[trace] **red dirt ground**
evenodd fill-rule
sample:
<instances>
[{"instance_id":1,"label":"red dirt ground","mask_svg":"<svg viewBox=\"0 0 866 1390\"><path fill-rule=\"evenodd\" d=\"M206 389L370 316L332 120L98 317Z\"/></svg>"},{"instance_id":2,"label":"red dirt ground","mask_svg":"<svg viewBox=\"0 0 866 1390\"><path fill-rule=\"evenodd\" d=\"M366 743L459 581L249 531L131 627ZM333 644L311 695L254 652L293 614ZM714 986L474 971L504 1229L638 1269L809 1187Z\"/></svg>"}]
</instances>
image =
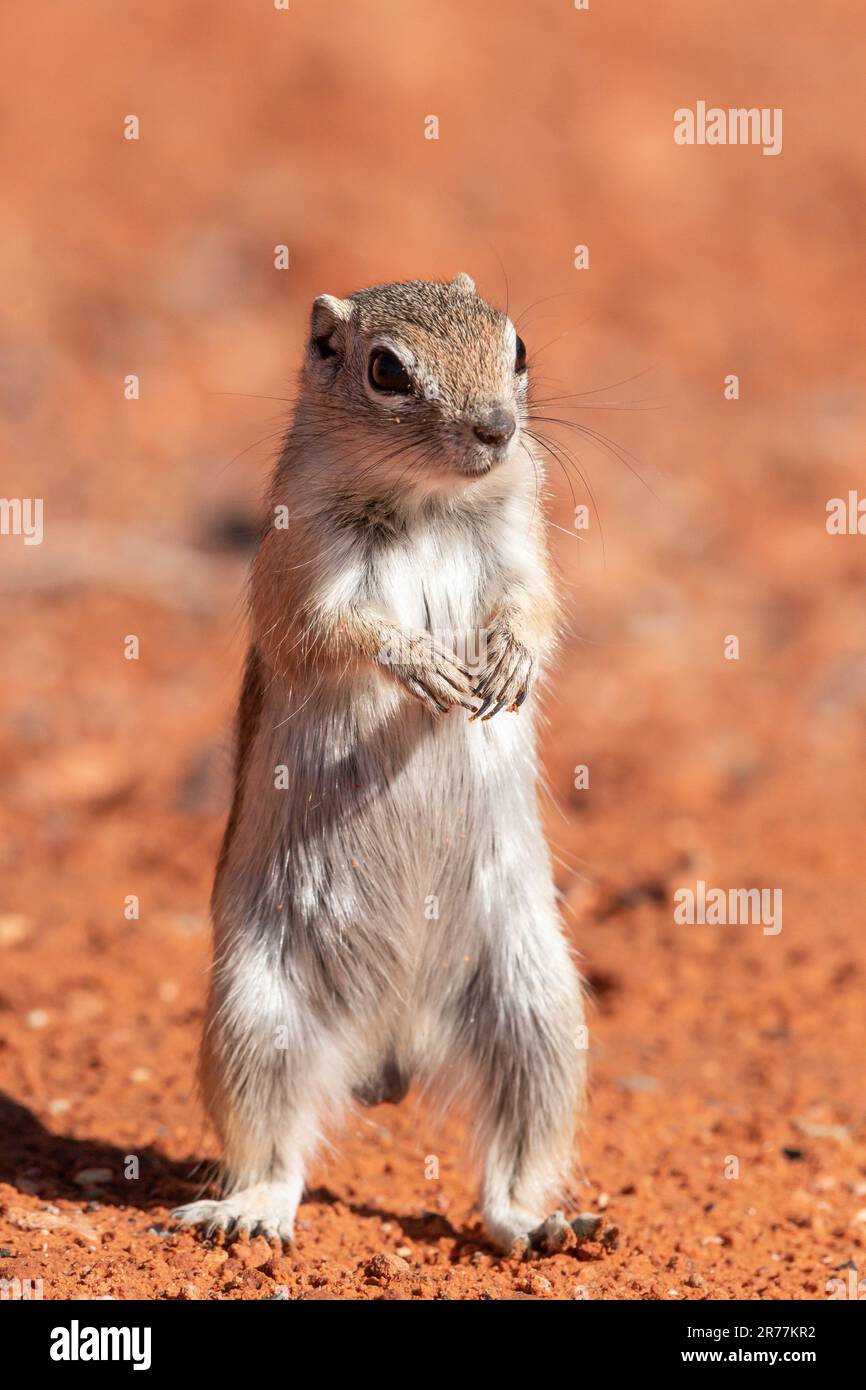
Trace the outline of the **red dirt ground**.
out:
<instances>
[{"instance_id":1,"label":"red dirt ground","mask_svg":"<svg viewBox=\"0 0 866 1390\"><path fill-rule=\"evenodd\" d=\"M827 535L825 506L863 481L862 86L864 25L857 0L779 6L762 0L571 7L565 0L314 4L153 3L135 8L95 3L6 12L0 248L9 274L0 339L3 495L45 498L45 543L2 536L0 1019L0 1278L42 1278L45 1298L351 1298L821 1299L852 1264L866 1277L866 1116L861 1066L866 1045L863 850L866 623L863 537ZM633 406L571 416L615 440L621 459L566 430L556 436L589 477L600 514L578 540L570 521L587 490L552 463L550 512L569 625L545 701L546 818L569 926L592 990L590 1095L574 1209L603 1212L620 1240L522 1264L492 1255L480 1233L458 1120L439 1131L416 1102L360 1114L316 1168L293 1253L278 1256L260 1239L229 1249L167 1230L168 1210L197 1189L193 1166L217 1154L194 1095L193 1071L208 959L207 895L228 797L228 737L242 654L244 553L229 533L253 516L282 420L296 370L311 296L384 279L472 272L490 298L506 299L552 389ZM698 101L784 108L784 152L674 145L673 111ZM783 889L784 930L674 924L672 893L695 884ZM127 114L141 116L141 140L121 138ZM577 243L590 246L590 270L571 269ZM273 269L273 247L290 246L291 270ZM127 374L141 376L141 400L123 399ZM722 398L727 374L740 376L740 400ZM590 767L590 790L573 790L576 765ZM440 116L440 141L422 138L429 113ZM123 659L126 635L139 635L140 660ZM739 636L740 660L723 658L726 635Z\"/></svg>"}]
</instances>

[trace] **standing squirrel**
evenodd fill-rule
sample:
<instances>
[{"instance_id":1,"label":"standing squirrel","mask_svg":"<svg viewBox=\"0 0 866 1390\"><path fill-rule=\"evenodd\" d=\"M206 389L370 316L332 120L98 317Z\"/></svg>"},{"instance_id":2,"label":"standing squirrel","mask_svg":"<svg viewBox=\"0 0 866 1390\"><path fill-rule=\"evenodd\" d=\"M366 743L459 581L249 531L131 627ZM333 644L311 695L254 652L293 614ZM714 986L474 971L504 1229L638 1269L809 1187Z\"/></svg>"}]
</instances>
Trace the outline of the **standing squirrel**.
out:
<instances>
[{"instance_id":1,"label":"standing squirrel","mask_svg":"<svg viewBox=\"0 0 866 1390\"><path fill-rule=\"evenodd\" d=\"M523 435L528 413L526 349L509 318L480 298L468 274L447 283L406 282L316 299L296 412L271 482L269 515L251 571L251 636L238 717L235 791L213 888L214 962L201 1060L204 1101L223 1142L223 1200L197 1200L173 1214L184 1223L290 1241L308 1164L322 1135L354 1099L366 1104L401 1100L414 1077L438 1102L458 1101L468 1114L481 1174L480 1208L490 1241L505 1252L556 1239L563 1214L545 1217L569 1176L584 1073L581 985L559 923L549 858L539 821L533 687L553 636L556 614L540 509L541 466Z\"/></svg>"}]
</instances>

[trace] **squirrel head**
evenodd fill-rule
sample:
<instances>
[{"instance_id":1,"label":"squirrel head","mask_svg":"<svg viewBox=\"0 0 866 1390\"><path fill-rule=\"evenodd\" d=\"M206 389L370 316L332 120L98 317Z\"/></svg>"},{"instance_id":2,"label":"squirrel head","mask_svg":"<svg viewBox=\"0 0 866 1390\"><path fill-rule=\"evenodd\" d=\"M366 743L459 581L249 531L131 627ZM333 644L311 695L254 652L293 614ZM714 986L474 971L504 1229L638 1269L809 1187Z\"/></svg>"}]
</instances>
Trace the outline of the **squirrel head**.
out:
<instances>
[{"instance_id":1,"label":"squirrel head","mask_svg":"<svg viewBox=\"0 0 866 1390\"><path fill-rule=\"evenodd\" d=\"M304 375L314 423L335 425L346 436L348 460L355 455L360 467L381 471L436 487L479 479L516 456L526 415L526 350L509 318L480 297L470 276L461 273L449 283L414 281L373 286L340 299L324 294L314 301Z\"/></svg>"}]
</instances>

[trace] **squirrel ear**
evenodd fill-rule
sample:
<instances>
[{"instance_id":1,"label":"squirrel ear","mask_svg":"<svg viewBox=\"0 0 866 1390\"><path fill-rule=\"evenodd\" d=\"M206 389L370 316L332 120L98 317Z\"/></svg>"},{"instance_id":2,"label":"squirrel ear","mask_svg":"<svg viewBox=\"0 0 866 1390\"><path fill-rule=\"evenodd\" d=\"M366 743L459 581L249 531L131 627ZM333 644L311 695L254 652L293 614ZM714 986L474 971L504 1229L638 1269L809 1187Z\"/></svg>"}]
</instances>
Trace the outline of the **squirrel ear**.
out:
<instances>
[{"instance_id":1,"label":"squirrel ear","mask_svg":"<svg viewBox=\"0 0 866 1390\"><path fill-rule=\"evenodd\" d=\"M345 339L345 326L351 315L352 309L350 302L325 294L314 299L311 316L310 343L312 353L321 358L333 357L338 353Z\"/></svg>"},{"instance_id":2,"label":"squirrel ear","mask_svg":"<svg viewBox=\"0 0 866 1390\"><path fill-rule=\"evenodd\" d=\"M451 292L469 295L474 294L476 290L475 281L466 273L461 271L450 283Z\"/></svg>"}]
</instances>

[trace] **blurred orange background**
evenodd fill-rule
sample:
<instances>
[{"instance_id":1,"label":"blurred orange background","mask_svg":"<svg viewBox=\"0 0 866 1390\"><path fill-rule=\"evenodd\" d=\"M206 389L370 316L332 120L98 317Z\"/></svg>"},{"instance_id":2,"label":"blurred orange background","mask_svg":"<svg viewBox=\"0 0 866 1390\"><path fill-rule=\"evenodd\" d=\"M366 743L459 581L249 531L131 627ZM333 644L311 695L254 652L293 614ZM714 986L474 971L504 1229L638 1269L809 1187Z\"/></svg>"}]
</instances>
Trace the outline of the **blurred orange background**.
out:
<instances>
[{"instance_id":1,"label":"blurred orange background","mask_svg":"<svg viewBox=\"0 0 866 1390\"><path fill-rule=\"evenodd\" d=\"M3 496L44 498L44 544L0 536L2 576L0 1051L8 1123L0 1147L0 1238L45 1270L46 1298L84 1295L261 1297L280 1282L296 1296L380 1297L366 1263L380 1251L409 1251L392 1284L407 1297L507 1295L570 1296L579 1282L595 1297L821 1297L833 1267L866 1261L862 851L866 630L863 537L827 535L826 505L863 481L864 14L857 0L609 3L578 11L569 0L291 2L47 3L3 12L0 99L0 249L6 280L0 347ZM450 277L464 269L518 320L546 392L591 393L564 415L605 438L562 428L553 437L584 478L551 459L551 539L565 596L566 633L545 703L546 817L568 924L593 990L590 1102L579 1203L620 1225L620 1250L546 1259L531 1276L493 1259L477 1232L458 1125L434 1135L417 1104L359 1119L321 1173L295 1256L225 1255L153 1229L183 1192L191 1160L216 1153L189 1099L208 954L206 901L228 795L230 727L242 656L246 541L291 402L312 298L390 279ZM675 926L671 894L699 878L717 886L782 888L784 930ZM674 111L697 104L783 109L783 151L674 144ZM138 1187L117 1176L128 1152L146 1156ZM595 497L588 532L574 533L574 504L587 502ZM424 1180L423 1155L444 1154L439 1183ZM75 1173L106 1167L95 1210L93 1185ZM126 635L140 637L140 661L123 659ZM590 789L573 789L576 765L590 767ZM127 375L140 377L140 400L124 399ZM123 917L128 894L140 897L140 919ZM740 660L724 659L727 635L739 637ZM727 375L739 376L740 399L724 399ZM123 138L129 114L140 118L140 139ZM727 1156L739 1157L740 1179L723 1178ZM276 246L289 247L289 269L274 269ZM589 269L574 269L576 246L589 247ZM439 140L424 139L427 116L439 117Z\"/></svg>"}]
</instances>

